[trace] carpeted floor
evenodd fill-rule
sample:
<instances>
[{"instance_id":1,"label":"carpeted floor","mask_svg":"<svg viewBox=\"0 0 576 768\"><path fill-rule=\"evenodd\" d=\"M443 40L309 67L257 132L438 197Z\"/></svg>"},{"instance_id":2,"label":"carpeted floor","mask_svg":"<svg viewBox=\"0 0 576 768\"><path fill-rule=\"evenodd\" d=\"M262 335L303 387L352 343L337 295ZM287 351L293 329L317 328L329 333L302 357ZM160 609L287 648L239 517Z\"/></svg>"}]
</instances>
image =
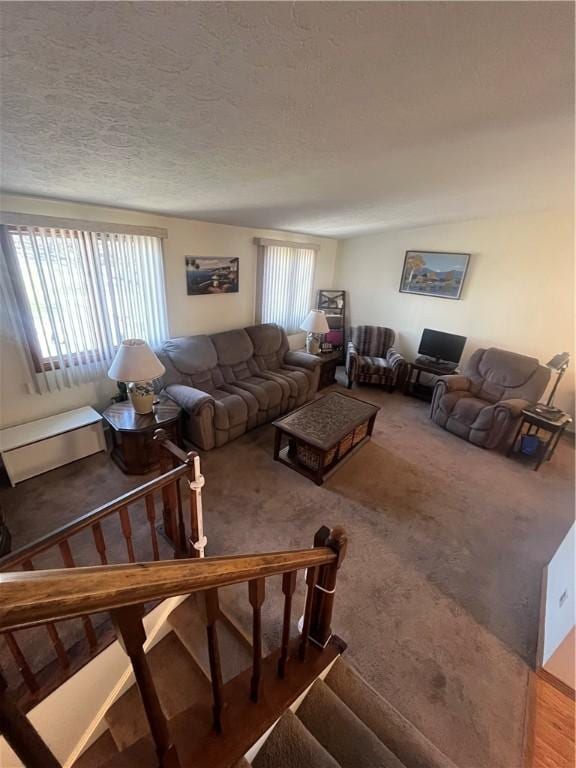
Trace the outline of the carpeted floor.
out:
<instances>
[{"instance_id":1,"label":"carpeted floor","mask_svg":"<svg viewBox=\"0 0 576 768\"><path fill-rule=\"evenodd\" d=\"M535 474L527 464L473 446L430 423L426 403L366 387L351 393L381 405L373 439L321 488L272 459L273 428L268 425L203 456L205 524L210 554L238 553L309 546L319 525L343 524L349 533L349 552L339 580L333 629L348 642L347 660L461 768L522 768L522 747L529 665L535 662L541 573L574 519L573 482L574 448L569 438L563 441L553 461ZM29 481L15 489L0 490L0 503L6 512L16 548L137 484L140 479L124 477L108 458L101 454ZM265 605L271 643L278 636L280 595L271 587Z\"/></svg>"}]
</instances>

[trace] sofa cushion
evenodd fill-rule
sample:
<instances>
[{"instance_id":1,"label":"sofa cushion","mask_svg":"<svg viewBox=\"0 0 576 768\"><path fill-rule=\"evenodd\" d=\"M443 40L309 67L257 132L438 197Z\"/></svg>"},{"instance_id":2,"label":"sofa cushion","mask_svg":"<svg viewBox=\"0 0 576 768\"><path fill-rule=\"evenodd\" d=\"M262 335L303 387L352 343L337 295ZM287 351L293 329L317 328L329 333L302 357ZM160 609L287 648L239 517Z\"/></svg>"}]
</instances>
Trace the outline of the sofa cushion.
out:
<instances>
[{"instance_id":1,"label":"sofa cushion","mask_svg":"<svg viewBox=\"0 0 576 768\"><path fill-rule=\"evenodd\" d=\"M538 363L538 359L495 348L476 350L468 361L464 371L471 381L470 389L476 396L493 403L508 397L525 397L530 400L536 400L541 394L545 387L549 377L549 371Z\"/></svg>"},{"instance_id":2,"label":"sofa cushion","mask_svg":"<svg viewBox=\"0 0 576 768\"><path fill-rule=\"evenodd\" d=\"M360 373L371 374L376 374L383 373L388 366L387 360L381 357L360 356L358 359L358 370Z\"/></svg>"},{"instance_id":3,"label":"sofa cushion","mask_svg":"<svg viewBox=\"0 0 576 768\"><path fill-rule=\"evenodd\" d=\"M472 396L458 398L453 407L450 414L450 420L454 419L463 424L471 426L476 422L482 410L489 406L488 402ZM447 397L457 394L469 394L467 393L453 393Z\"/></svg>"},{"instance_id":4,"label":"sofa cushion","mask_svg":"<svg viewBox=\"0 0 576 768\"><path fill-rule=\"evenodd\" d=\"M216 350L209 336L202 335L172 338L163 343L163 351L169 356L174 367L182 373L188 375L212 369L218 364Z\"/></svg>"},{"instance_id":5,"label":"sofa cushion","mask_svg":"<svg viewBox=\"0 0 576 768\"><path fill-rule=\"evenodd\" d=\"M220 366L235 366L240 363L244 363L253 357L254 349L250 338L244 329L239 329L215 334L213 334L210 338L215 348L217 356L217 361Z\"/></svg>"},{"instance_id":6,"label":"sofa cushion","mask_svg":"<svg viewBox=\"0 0 576 768\"><path fill-rule=\"evenodd\" d=\"M283 363L285 354L288 350L288 344L284 330L275 324L260 324L262 325L250 326L245 329L251 340L253 345L254 353L255 358L261 370L274 370L279 368Z\"/></svg>"},{"instance_id":7,"label":"sofa cushion","mask_svg":"<svg viewBox=\"0 0 576 768\"><path fill-rule=\"evenodd\" d=\"M228 429L239 426L248 422L248 407L244 399L238 395L221 390L217 390L212 393L215 403L215 407L214 422L216 429Z\"/></svg>"}]
</instances>

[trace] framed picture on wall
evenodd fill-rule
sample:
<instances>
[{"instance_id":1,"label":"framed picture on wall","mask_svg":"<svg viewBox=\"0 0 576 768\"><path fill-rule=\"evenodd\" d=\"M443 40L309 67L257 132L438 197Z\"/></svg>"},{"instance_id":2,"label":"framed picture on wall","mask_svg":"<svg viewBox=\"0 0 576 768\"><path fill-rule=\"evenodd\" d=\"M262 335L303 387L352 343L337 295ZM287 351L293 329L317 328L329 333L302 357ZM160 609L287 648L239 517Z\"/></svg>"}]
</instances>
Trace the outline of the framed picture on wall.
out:
<instances>
[{"instance_id":1,"label":"framed picture on wall","mask_svg":"<svg viewBox=\"0 0 576 768\"><path fill-rule=\"evenodd\" d=\"M235 293L239 291L239 258L217 258L185 256L187 295L201 295Z\"/></svg>"},{"instance_id":2,"label":"framed picture on wall","mask_svg":"<svg viewBox=\"0 0 576 768\"><path fill-rule=\"evenodd\" d=\"M428 251L406 251L399 292L451 299L460 299L461 293L471 254Z\"/></svg>"}]
</instances>

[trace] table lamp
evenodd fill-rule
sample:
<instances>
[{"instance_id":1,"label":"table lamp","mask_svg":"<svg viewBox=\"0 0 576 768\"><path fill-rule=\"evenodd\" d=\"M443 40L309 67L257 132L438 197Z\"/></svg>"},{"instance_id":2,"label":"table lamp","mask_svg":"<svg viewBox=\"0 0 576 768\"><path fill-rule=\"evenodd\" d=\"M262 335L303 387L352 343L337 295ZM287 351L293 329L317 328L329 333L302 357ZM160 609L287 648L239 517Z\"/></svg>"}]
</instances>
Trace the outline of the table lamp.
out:
<instances>
[{"instance_id":1,"label":"table lamp","mask_svg":"<svg viewBox=\"0 0 576 768\"><path fill-rule=\"evenodd\" d=\"M301 329L308 332L306 343L306 349L309 354L317 354L320 349L320 344L318 336L328 333L330 329L327 321L324 312L319 310L311 310L305 320L301 325Z\"/></svg>"},{"instance_id":2,"label":"table lamp","mask_svg":"<svg viewBox=\"0 0 576 768\"><path fill-rule=\"evenodd\" d=\"M559 384L565 372L569 365L570 357L569 352L564 352L556 354L556 355L545 365L557 373L557 377L553 387L546 403L547 407L551 408Z\"/></svg>"},{"instance_id":3,"label":"table lamp","mask_svg":"<svg viewBox=\"0 0 576 768\"><path fill-rule=\"evenodd\" d=\"M122 342L108 372L109 378L116 381L126 382L130 399L135 412L143 415L152 413L155 393L152 380L158 378L164 374L165 368L146 342L140 339L127 339Z\"/></svg>"}]
</instances>

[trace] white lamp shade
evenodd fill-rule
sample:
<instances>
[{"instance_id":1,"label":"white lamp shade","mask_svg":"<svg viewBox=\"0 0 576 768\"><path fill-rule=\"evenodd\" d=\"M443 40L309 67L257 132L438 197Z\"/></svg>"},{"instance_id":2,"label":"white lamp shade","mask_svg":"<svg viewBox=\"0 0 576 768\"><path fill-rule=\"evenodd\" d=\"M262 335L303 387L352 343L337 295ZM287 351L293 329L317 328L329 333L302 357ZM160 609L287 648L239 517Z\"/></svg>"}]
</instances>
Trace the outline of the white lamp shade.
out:
<instances>
[{"instance_id":1,"label":"white lamp shade","mask_svg":"<svg viewBox=\"0 0 576 768\"><path fill-rule=\"evenodd\" d=\"M311 310L306 318L300 327L307 332L317 334L324 334L329 333L330 329L324 313L319 310Z\"/></svg>"},{"instance_id":2,"label":"white lamp shade","mask_svg":"<svg viewBox=\"0 0 576 768\"><path fill-rule=\"evenodd\" d=\"M146 342L140 339L130 339L122 341L108 373L109 378L117 381L128 382L145 382L158 378L164 374L165 368Z\"/></svg>"}]
</instances>

